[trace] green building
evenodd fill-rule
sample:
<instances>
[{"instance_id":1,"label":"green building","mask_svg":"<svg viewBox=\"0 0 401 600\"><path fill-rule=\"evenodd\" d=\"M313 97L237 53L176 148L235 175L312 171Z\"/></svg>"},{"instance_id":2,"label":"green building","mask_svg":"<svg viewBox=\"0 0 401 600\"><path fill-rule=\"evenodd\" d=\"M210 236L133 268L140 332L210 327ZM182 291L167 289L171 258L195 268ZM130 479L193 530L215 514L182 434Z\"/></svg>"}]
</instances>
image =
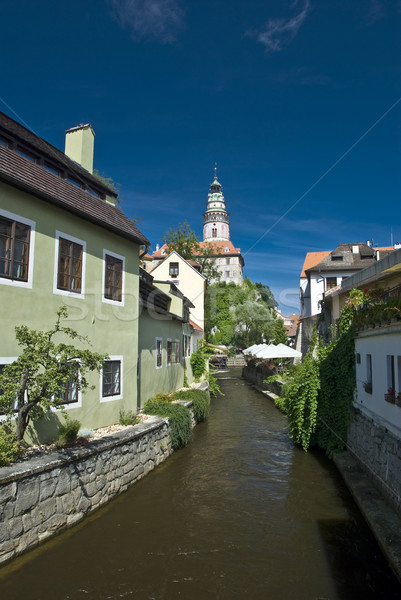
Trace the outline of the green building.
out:
<instances>
[{"instance_id":1,"label":"green building","mask_svg":"<svg viewBox=\"0 0 401 600\"><path fill-rule=\"evenodd\" d=\"M67 305L69 314L68 324L91 341L90 350L110 355L102 372L90 374L90 381L96 388L83 395L67 387L64 402L70 416L81 421L83 427L97 428L117 422L120 409L136 411L138 404L138 378L139 258L141 245L149 246L148 240L115 205L117 194L92 174L94 134L89 124L67 131L66 149L71 158L4 114L0 112L0 298L1 306L0 367L13 361L20 352L15 339L14 326L24 324L33 329L47 330L53 327L59 305ZM60 416L57 410L30 426L29 435L31 439L41 441L54 437Z\"/></svg>"}]
</instances>

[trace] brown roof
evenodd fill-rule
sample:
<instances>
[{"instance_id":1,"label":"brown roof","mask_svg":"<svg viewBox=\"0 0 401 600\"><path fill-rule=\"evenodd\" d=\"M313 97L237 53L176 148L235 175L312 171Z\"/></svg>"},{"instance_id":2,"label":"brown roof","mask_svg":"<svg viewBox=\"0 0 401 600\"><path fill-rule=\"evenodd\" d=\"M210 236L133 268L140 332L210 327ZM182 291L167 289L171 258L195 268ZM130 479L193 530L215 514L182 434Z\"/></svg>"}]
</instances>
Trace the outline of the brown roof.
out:
<instances>
[{"instance_id":1,"label":"brown roof","mask_svg":"<svg viewBox=\"0 0 401 600\"><path fill-rule=\"evenodd\" d=\"M334 271L339 271L353 269L360 269L367 266L376 259L376 251L380 251L380 259L395 249L392 247L383 247L373 248L362 243L342 243L334 251L307 252L300 277L307 277L307 271L315 270ZM360 250L359 254L353 254L351 248L357 244ZM343 260L333 261L331 255L343 256Z\"/></svg>"},{"instance_id":2,"label":"brown roof","mask_svg":"<svg viewBox=\"0 0 401 600\"><path fill-rule=\"evenodd\" d=\"M68 171L73 172L75 177L80 180L86 181L95 187L101 189L105 193L112 196L117 197L116 191L111 188L93 175L79 164L74 161L61 151L4 113L0 111L0 133L18 143L20 143L26 149L39 154L57 166L61 167Z\"/></svg>"},{"instance_id":3,"label":"brown roof","mask_svg":"<svg viewBox=\"0 0 401 600\"><path fill-rule=\"evenodd\" d=\"M11 148L0 146L0 180L62 208L136 243L149 245L149 241L127 217L116 207L83 189L76 186L65 179L47 170L41 165L31 161L19 154ZM38 148L45 142L27 130L33 148L33 138L39 140ZM76 164L72 163L74 171L71 167L70 171L76 174ZM5 115L1 115L3 124ZM86 172L86 176L91 174Z\"/></svg>"},{"instance_id":4,"label":"brown roof","mask_svg":"<svg viewBox=\"0 0 401 600\"><path fill-rule=\"evenodd\" d=\"M294 314L287 318L290 318L292 322L290 326L286 327L286 332L288 337L295 337L297 330L298 324L300 319L300 315L298 314Z\"/></svg>"},{"instance_id":5,"label":"brown roof","mask_svg":"<svg viewBox=\"0 0 401 600\"><path fill-rule=\"evenodd\" d=\"M306 270L308 271L327 272L348 271L359 270L364 268L377 261L376 251L380 251L380 256L383 257L391 251L383 248L374 248L363 243L341 243L332 251L318 263ZM353 247L358 246L358 253L353 253Z\"/></svg>"}]
</instances>

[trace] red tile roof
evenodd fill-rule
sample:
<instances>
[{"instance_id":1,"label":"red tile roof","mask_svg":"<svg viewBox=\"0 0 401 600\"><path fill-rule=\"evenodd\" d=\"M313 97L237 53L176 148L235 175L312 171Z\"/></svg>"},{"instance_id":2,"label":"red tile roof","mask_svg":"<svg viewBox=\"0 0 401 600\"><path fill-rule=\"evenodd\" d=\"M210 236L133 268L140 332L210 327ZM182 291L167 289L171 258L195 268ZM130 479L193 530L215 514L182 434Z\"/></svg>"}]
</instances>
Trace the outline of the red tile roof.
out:
<instances>
[{"instance_id":1,"label":"red tile roof","mask_svg":"<svg viewBox=\"0 0 401 600\"><path fill-rule=\"evenodd\" d=\"M235 248L231 241L202 242L198 242L201 249L204 248L211 247L216 250L216 256L222 254L226 254L231 255L240 254L241 252L240 248ZM159 249L154 251L151 258L163 258L168 255L167 248L167 244L163 244ZM224 251L225 248L229 248L229 252Z\"/></svg>"},{"instance_id":2,"label":"red tile roof","mask_svg":"<svg viewBox=\"0 0 401 600\"><path fill-rule=\"evenodd\" d=\"M304 263L300 277L302 278L306 278L306 274L305 271L315 266L331 253L331 251L321 251L317 252L307 252Z\"/></svg>"},{"instance_id":3,"label":"red tile roof","mask_svg":"<svg viewBox=\"0 0 401 600\"><path fill-rule=\"evenodd\" d=\"M204 330L194 322L190 319L189 322L190 324L195 330L203 332Z\"/></svg>"}]
</instances>

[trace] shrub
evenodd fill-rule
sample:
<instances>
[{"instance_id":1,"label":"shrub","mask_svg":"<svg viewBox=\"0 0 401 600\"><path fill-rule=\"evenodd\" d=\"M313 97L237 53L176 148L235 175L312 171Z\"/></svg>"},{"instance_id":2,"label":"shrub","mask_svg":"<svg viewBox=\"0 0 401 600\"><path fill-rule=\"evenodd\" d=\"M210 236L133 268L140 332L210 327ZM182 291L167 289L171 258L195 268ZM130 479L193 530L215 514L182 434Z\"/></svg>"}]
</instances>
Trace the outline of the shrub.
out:
<instances>
[{"instance_id":1,"label":"shrub","mask_svg":"<svg viewBox=\"0 0 401 600\"><path fill-rule=\"evenodd\" d=\"M199 347L197 351L192 354L190 358L190 363L192 368L193 376L197 382L206 372L207 368L207 358L203 349L203 347Z\"/></svg>"},{"instance_id":2,"label":"shrub","mask_svg":"<svg viewBox=\"0 0 401 600\"><path fill-rule=\"evenodd\" d=\"M217 398L217 395L221 395L224 396L224 394L221 390L220 386L218 385L216 377L213 376L209 370L209 372L208 377L209 389L210 394Z\"/></svg>"},{"instance_id":3,"label":"shrub","mask_svg":"<svg viewBox=\"0 0 401 600\"><path fill-rule=\"evenodd\" d=\"M193 401L193 407L194 417L197 422L205 421L208 416L210 407L210 397L207 391L196 389L192 389L190 390L175 392L174 396L176 400Z\"/></svg>"},{"instance_id":4,"label":"shrub","mask_svg":"<svg viewBox=\"0 0 401 600\"><path fill-rule=\"evenodd\" d=\"M135 414L131 411L128 411L120 410L119 415L119 421L120 425L128 426L131 425L135 425L139 423L140 422L140 418Z\"/></svg>"},{"instance_id":5,"label":"shrub","mask_svg":"<svg viewBox=\"0 0 401 600\"><path fill-rule=\"evenodd\" d=\"M69 444L75 441L78 435L79 429L80 431L81 423L77 420L73 420L68 418L65 423L61 424L58 431L59 437L59 441L63 444Z\"/></svg>"},{"instance_id":6,"label":"shrub","mask_svg":"<svg viewBox=\"0 0 401 600\"><path fill-rule=\"evenodd\" d=\"M0 426L0 466L5 466L11 463L16 461L19 457L21 452L20 444L15 440L15 435L8 427L3 425L4 426Z\"/></svg>"},{"instance_id":7,"label":"shrub","mask_svg":"<svg viewBox=\"0 0 401 600\"><path fill-rule=\"evenodd\" d=\"M173 404L163 398L163 394L158 397L152 398L146 401L144 407L144 412L147 414L170 418L169 419L171 430L171 441L173 449L177 449L188 444L192 436L192 430L190 413L185 407L179 404Z\"/></svg>"}]
</instances>

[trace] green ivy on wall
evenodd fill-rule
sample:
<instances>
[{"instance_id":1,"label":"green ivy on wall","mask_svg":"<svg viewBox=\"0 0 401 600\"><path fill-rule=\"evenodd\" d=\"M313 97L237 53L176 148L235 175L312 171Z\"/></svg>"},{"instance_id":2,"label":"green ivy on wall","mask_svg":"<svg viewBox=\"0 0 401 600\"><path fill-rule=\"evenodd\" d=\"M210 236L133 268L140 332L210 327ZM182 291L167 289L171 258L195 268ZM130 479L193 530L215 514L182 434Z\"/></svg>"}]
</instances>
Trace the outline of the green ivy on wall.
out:
<instances>
[{"instance_id":1,"label":"green ivy on wall","mask_svg":"<svg viewBox=\"0 0 401 600\"><path fill-rule=\"evenodd\" d=\"M321 344L315 332L310 347L301 364L294 367L283 389L283 404L288 417L291 436L295 443L301 445L304 450L315 445L325 450L330 457L335 450L344 448L356 383L354 369L355 351L353 323L357 308L365 299L364 293L359 290L352 290L340 317L338 332L331 331L331 341L326 345Z\"/></svg>"}]
</instances>

